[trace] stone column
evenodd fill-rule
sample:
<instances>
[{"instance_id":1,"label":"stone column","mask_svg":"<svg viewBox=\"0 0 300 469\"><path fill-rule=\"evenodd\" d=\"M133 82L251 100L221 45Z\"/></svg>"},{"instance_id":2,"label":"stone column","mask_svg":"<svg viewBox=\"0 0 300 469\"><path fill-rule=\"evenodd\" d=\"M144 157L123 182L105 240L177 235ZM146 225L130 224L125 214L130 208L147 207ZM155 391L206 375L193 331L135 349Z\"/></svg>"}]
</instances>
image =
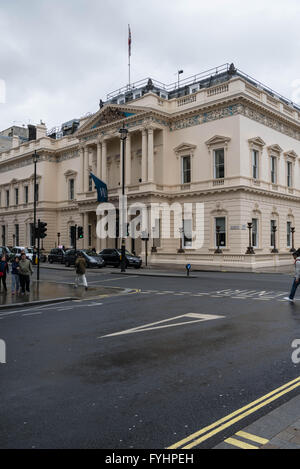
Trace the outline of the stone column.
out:
<instances>
[{"instance_id":1,"label":"stone column","mask_svg":"<svg viewBox=\"0 0 300 469\"><path fill-rule=\"evenodd\" d=\"M83 223L84 239L83 246L84 244L84 249L87 249L88 247L88 220L89 214L88 212L84 212L83 217Z\"/></svg>"},{"instance_id":2,"label":"stone column","mask_svg":"<svg viewBox=\"0 0 300 469\"><path fill-rule=\"evenodd\" d=\"M97 225L96 228L96 252L98 253L100 252L102 248L101 247L101 240L97 235ZM96 216L96 222L97 224L100 219L100 216Z\"/></svg>"},{"instance_id":3,"label":"stone column","mask_svg":"<svg viewBox=\"0 0 300 469\"><path fill-rule=\"evenodd\" d=\"M80 185L79 189L80 193L83 193L84 191L84 149L82 146L79 150L80 154L80 172L81 170L80 179Z\"/></svg>"},{"instance_id":4,"label":"stone column","mask_svg":"<svg viewBox=\"0 0 300 469\"><path fill-rule=\"evenodd\" d=\"M154 170L154 130L151 128L149 128L148 131L148 182L153 182Z\"/></svg>"},{"instance_id":5,"label":"stone column","mask_svg":"<svg viewBox=\"0 0 300 469\"><path fill-rule=\"evenodd\" d=\"M131 184L131 135L132 134L128 133L126 141L126 147L125 162L126 166L125 167L125 185L127 185L127 186Z\"/></svg>"},{"instance_id":6,"label":"stone column","mask_svg":"<svg viewBox=\"0 0 300 469\"><path fill-rule=\"evenodd\" d=\"M97 144L97 176L100 180L102 177L101 159L101 153L102 147L101 149L101 144L99 141Z\"/></svg>"},{"instance_id":7,"label":"stone column","mask_svg":"<svg viewBox=\"0 0 300 469\"><path fill-rule=\"evenodd\" d=\"M88 191L89 183L89 152L88 147L84 147L84 192L86 192Z\"/></svg>"},{"instance_id":8,"label":"stone column","mask_svg":"<svg viewBox=\"0 0 300 469\"><path fill-rule=\"evenodd\" d=\"M142 177L142 182L146 182L147 180L147 133L146 129L143 129L142 132L142 170L141 179Z\"/></svg>"},{"instance_id":9,"label":"stone column","mask_svg":"<svg viewBox=\"0 0 300 469\"><path fill-rule=\"evenodd\" d=\"M102 179L107 185L107 141L105 140L103 140L102 145Z\"/></svg>"}]
</instances>

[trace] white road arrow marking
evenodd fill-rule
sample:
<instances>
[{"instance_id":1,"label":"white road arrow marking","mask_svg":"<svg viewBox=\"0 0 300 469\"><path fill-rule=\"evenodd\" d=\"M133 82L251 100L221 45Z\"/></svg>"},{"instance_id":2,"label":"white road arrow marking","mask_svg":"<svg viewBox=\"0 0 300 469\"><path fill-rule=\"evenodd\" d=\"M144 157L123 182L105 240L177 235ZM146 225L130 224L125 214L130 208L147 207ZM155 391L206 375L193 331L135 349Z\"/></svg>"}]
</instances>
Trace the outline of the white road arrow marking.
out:
<instances>
[{"instance_id":1,"label":"white road arrow marking","mask_svg":"<svg viewBox=\"0 0 300 469\"><path fill-rule=\"evenodd\" d=\"M123 331L98 337L98 339L134 333L140 332L144 332L152 330L165 328L169 327L173 327L201 322L211 320L219 319L224 318L224 316L218 315L205 314L191 313L178 316L172 318L159 321ZM195 318L195 320L184 321L182 322L171 323L169 322L177 320L182 318Z\"/></svg>"}]
</instances>

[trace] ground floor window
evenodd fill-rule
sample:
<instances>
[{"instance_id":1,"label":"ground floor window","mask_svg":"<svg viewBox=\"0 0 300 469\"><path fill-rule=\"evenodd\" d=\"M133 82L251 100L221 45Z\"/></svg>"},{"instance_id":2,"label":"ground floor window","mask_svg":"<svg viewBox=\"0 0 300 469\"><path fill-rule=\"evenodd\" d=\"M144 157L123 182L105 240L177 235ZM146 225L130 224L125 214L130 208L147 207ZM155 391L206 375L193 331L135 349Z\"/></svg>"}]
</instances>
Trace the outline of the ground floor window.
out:
<instances>
[{"instance_id":1,"label":"ground floor window","mask_svg":"<svg viewBox=\"0 0 300 469\"><path fill-rule=\"evenodd\" d=\"M15 243L18 247L19 243L20 245L19 240L19 224L15 224Z\"/></svg>"},{"instance_id":2,"label":"ground floor window","mask_svg":"<svg viewBox=\"0 0 300 469\"><path fill-rule=\"evenodd\" d=\"M88 225L88 246L91 246L92 244L92 226L90 225Z\"/></svg>"},{"instance_id":3,"label":"ground floor window","mask_svg":"<svg viewBox=\"0 0 300 469\"><path fill-rule=\"evenodd\" d=\"M258 219L254 218L252 220L252 246L257 248L258 246Z\"/></svg>"},{"instance_id":4,"label":"ground floor window","mask_svg":"<svg viewBox=\"0 0 300 469\"><path fill-rule=\"evenodd\" d=\"M275 235L274 229L277 225L276 224L276 220L271 220L270 225L270 231L271 229L270 236L270 246L273 247L275 246L275 239L276 233Z\"/></svg>"},{"instance_id":5,"label":"ground floor window","mask_svg":"<svg viewBox=\"0 0 300 469\"><path fill-rule=\"evenodd\" d=\"M186 248L192 247L192 220L190 219L184 219L183 222L183 247Z\"/></svg>"},{"instance_id":6,"label":"ground floor window","mask_svg":"<svg viewBox=\"0 0 300 469\"><path fill-rule=\"evenodd\" d=\"M287 247L291 247L291 222L287 222Z\"/></svg>"},{"instance_id":7,"label":"ground floor window","mask_svg":"<svg viewBox=\"0 0 300 469\"><path fill-rule=\"evenodd\" d=\"M226 245L226 218L224 217L219 217L215 218L215 245L218 246L225 247Z\"/></svg>"},{"instance_id":8,"label":"ground floor window","mask_svg":"<svg viewBox=\"0 0 300 469\"><path fill-rule=\"evenodd\" d=\"M5 246L6 244L6 229L5 225L2 225L2 245Z\"/></svg>"}]
</instances>

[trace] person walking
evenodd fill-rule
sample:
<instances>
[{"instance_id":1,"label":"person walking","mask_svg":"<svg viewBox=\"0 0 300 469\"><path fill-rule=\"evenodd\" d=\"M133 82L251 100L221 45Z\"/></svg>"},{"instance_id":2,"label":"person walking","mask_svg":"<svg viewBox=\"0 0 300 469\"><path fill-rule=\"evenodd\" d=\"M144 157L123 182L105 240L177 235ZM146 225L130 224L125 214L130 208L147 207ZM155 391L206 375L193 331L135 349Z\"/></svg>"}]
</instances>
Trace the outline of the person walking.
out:
<instances>
[{"instance_id":1,"label":"person walking","mask_svg":"<svg viewBox=\"0 0 300 469\"><path fill-rule=\"evenodd\" d=\"M16 294L14 293L18 294L20 289L20 284L19 269L20 271L19 262L20 260L18 256L16 256L12 262L11 267L11 272L12 286L11 284L12 290L12 295Z\"/></svg>"},{"instance_id":2,"label":"person walking","mask_svg":"<svg viewBox=\"0 0 300 469\"><path fill-rule=\"evenodd\" d=\"M295 294L300 282L300 249L299 249L293 253L294 262L295 266L295 276L294 280L290 293L289 297L284 297L284 299L292 303L294 302L294 300Z\"/></svg>"},{"instance_id":3,"label":"person walking","mask_svg":"<svg viewBox=\"0 0 300 469\"><path fill-rule=\"evenodd\" d=\"M79 253L79 254L75 262L76 276L75 281L75 285L76 289L78 287L80 282L85 286L85 290L88 290L88 286L85 273L86 271L86 262L84 257L82 253Z\"/></svg>"},{"instance_id":4,"label":"person walking","mask_svg":"<svg viewBox=\"0 0 300 469\"><path fill-rule=\"evenodd\" d=\"M0 292L1 290L1 283L2 283L5 294L7 291L6 280L6 276L8 272L9 274L9 268L7 260L5 255L3 255L0 262Z\"/></svg>"},{"instance_id":5,"label":"person walking","mask_svg":"<svg viewBox=\"0 0 300 469\"><path fill-rule=\"evenodd\" d=\"M19 262L19 273L21 289L21 294L24 295L25 293L25 287L28 294L30 291L30 275L32 275L33 271L32 266L30 260L26 258L26 254L23 252L21 255L21 259Z\"/></svg>"}]
</instances>

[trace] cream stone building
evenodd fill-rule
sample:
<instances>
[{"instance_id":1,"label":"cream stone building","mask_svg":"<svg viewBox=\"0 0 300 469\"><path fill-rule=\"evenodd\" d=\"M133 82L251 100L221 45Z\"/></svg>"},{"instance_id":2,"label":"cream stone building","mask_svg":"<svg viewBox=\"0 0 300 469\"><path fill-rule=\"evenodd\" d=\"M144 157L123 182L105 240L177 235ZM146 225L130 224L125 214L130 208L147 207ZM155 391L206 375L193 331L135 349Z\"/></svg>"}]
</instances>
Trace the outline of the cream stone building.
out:
<instances>
[{"instance_id":1,"label":"cream stone building","mask_svg":"<svg viewBox=\"0 0 300 469\"><path fill-rule=\"evenodd\" d=\"M265 86L228 64L182 81L177 85L167 86L149 79L110 94L97 112L73 124L72 130L48 133L44 124L36 125L36 139L22 143L14 137L11 148L0 153L0 232L2 245L32 245L34 174L32 154L37 151L39 158L37 165L37 217L48 223L47 237L44 241L44 249L49 250L59 244L71 247L71 226L78 225L83 227L85 237L77 245L84 248L93 247L98 251L107 247L121 246L118 239L98 239L96 235L97 210L97 194L90 177L90 170L108 185L109 201L117 206L122 184L122 151L119 130L124 124L128 132L125 157L126 191L128 204L140 202L149 207L154 203L204 203L204 241L202 247L195 250L191 242L191 231L199 231L194 213L183 221L179 234L173 232L175 226L171 215L171 236L165 239L161 221L157 219L149 231L149 263L154 264L185 264L189 262L194 266L212 268L256 268L290 263L293 240L296 248L300 246L300 108ZM128 238L125 243L128 249L144 256L145 244L140 238L135 240ZM249 243L248 223L252 223L251 242L255 254L246 254ZM218 245L221 252L215 252Z\"/></svg>"}]
</instances>

